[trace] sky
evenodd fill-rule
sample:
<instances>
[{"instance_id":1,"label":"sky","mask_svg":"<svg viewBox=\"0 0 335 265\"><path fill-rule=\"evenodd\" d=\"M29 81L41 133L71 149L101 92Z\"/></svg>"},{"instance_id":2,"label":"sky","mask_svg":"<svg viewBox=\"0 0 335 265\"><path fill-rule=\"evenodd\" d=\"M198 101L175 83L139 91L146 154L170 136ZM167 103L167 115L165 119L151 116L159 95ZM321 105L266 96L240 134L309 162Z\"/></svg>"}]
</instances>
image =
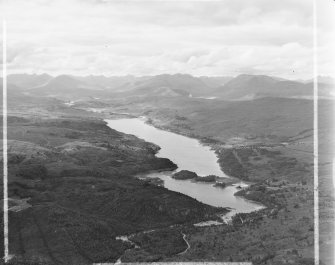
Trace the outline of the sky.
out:
<instances>
[{"instance_id":1,"label":"sky","mask_svg":"<svg viewBox=\"0 0 335 265\"><path fill-rule=\"evenodd\" d=\"M185 73L197 76L235 76L242 73L271 75L294 79L307 79L313 76L313 0L217 0L213 1L141 0L122 1L110 0L3 0L1 8L7 24L7 67L9 73L48 73L53 75L64 74L87 75L153 75L165 73ZM318 1L318 70L321 75L333 75L334 67L334 55L332 51L335 43L333 34L334 1L330 0Z\"/></svg>"}]
</instances>

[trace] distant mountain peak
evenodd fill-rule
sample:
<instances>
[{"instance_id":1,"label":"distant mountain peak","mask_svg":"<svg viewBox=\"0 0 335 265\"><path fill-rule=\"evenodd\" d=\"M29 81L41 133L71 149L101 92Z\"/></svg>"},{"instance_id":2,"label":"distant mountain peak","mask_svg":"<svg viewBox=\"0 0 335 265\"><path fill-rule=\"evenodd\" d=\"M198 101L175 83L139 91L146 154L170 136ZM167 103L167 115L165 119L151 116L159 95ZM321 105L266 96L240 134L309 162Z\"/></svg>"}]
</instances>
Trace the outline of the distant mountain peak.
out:
<instances>
[{"instance_id":1,"label":"distant mountain peak","mask_svg":"<svg viewBox=\"0 0 335 265\"><path fill-rule=\"evenodd\" d=\"M215 91L214 96L218 96L223 99L230 100L239 100L254 99L266 97L282 97L286 98L295 97L308 97L313 94L312 88L310 85L299 82L274 77L265 75L259 75L241 74L236 77L228 82L226 84Z\"/></svg>"}]
</instances>

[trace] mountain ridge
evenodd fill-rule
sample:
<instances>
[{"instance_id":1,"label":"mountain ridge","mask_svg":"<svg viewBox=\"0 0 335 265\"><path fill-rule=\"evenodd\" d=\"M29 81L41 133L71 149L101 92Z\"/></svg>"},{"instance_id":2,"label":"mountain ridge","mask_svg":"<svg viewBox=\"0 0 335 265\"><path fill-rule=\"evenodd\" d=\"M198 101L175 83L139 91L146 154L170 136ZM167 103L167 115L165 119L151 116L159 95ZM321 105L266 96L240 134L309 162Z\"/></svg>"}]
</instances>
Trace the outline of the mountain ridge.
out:
<instances>
[{"instance_id":1,"label":"mountain ridge","mask_svg":"<svg viewBox=\"0 0 335 265\"><path fill-rule=\"evenodd\" d=\"M52 96L64 99L81 99L89 97L102 97L106 98L115 97L139 97L143 98L148 97L174 97L178 96L189 97L219 98L225 100L252 100L256 98L269 97L292 97L313 98L313 82L307 82L290 80L278 77L263 75L242 74L235 77L220 76L212 77L205 76L197 77L187 74L164 74L153 76L146 76L138 77L130 75L124 76L115 76L93 75L83 76L65 75L51 76L47 74L36 75L20 74L8 75L8 83L15 85L16 90L24 90L31 95L38 96ZM319 96L323 98L333 98L334 94L332 91L333 85L327 77L319 82ZM320 82L324 80L328 82Z\"/></svg>"}]
</instances>

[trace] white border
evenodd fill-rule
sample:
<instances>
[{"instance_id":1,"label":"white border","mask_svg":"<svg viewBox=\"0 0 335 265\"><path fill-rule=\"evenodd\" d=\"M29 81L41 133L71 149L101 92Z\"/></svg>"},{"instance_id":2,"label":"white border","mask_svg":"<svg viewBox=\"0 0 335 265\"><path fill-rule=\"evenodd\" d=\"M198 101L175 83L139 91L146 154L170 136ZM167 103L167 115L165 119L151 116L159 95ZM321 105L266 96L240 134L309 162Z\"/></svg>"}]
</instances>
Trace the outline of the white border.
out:
<instances>
[{"instance_id":1,"label":"white border","mask_svg":"<svg viewBox=\"0 0 335 265\"><path fill-rule=\"evenodd\" d=\"M4 259L6 263L9 260L8 243L8 169L7 164L8 160L7 153L7 48L7 42L6 44L7 38L7 28L6 21L5 18L2 22L2 39L3 43L2 50L2 126L3 144L2 148L3 152L3 211L4 233Z\"/></svg>"},{"instance_id":2,"label":"white border","mask_svg":"<svg viewBox=\"0 0 335 265\"><path fill-rule=\"evenodd\" d=\"M3 19L3 45L2 50L3 60L2 65L3 65L2 69L3 81L3 211L4 233L4 258L5 264L10 259L9 255L8 240L8 167L7 162L8 164L7 147L7 64L6 66L7 60L6 42L7 38L6 29L7 29L6 25L6 21L7 20Z\"/></svg>"},{"instance_id":3,"label":"white border","mask_svg":"<svg viewBox=\"0 0 335 265\"><path fill-rule=\"evenodd\" d=\"M319 265L319 199L318 166L318 154L319 156L318 147L318 69L317 65L318 61L317 52L317 1L313 0L313 76L314 84L313 111L314 109L313 128L314 133L313 136L314 148L313 152L314 156L314 258L314 264ZM2 61L3 89L3 197L4 241L4 261L8 262L10 259L8 243L8 177L7 130L7 64L7 42L6 44L7 36L7 29L6 20L3 18L3 31L2 38L3 42L2 49L3 63ZM222 264L234 264L232 263L219 263ZM234 263L237 264L246 264L244 263ZM205 2L207 0L199 0ZM208 264L214 264L209 262ZM188 0L193 1L195 0Z\"/></svg>"},{"instance_id":4,"label":"white border","mask_svg":"<svg viewBox=\"0 0 335 265\"><path fill-rule=\"evenodd\" d=\"M317 0L314 0L313 3L313 79L314 83L313 88L313 108L314 112L313 119L313 140L314 146L313 150L314 158L314 264L319 265L319 192L318 169L319 154L318 149L318 67L317 63L318 63L317 51L318 53L317 44Z\"/></svg>"}]
</instances>

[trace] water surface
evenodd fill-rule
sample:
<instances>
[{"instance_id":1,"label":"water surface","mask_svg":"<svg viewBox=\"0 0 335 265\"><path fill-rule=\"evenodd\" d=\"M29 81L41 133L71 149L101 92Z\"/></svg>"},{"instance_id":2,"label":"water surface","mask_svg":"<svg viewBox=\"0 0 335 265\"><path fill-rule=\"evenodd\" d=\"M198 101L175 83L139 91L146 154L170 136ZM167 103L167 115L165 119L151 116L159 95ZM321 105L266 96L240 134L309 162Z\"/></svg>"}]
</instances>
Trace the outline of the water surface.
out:
<instances>
[{"instance_id":1,"label":"water surface","mask_svg":"<svg viewBox=\"0 0 335 265\"><path fill-rule=\"evenodd\" d=\"M195 172L200 176L215 175L222 177L227 177L221 170L217 161L218 159L214 151L210 147L202 145L198 140L159 129L145 123L145 119L136 118L126 119L106 120L109 127L121 132L128 134L132 134L148 142L154 143L161 147L157 155L159 157L163 157L168 158L175 163L178 167L177 171L184 170L189 170ZM242 182L227 187L223 189L218 187L214 187L213 184L194 182L190 180L176 180L171 177L175 171L163 172L146 174L141 177L158 177L164 181L164 188L182 193L194 198L206 204L218 207L229 207L234 209L229 215L235 214L237 212L249 212L263 208L259 204L246 200L243 198L234 196L234 192L238 191L237 186L245 186L246 184Z\"/></svg>"}]
</instances>

